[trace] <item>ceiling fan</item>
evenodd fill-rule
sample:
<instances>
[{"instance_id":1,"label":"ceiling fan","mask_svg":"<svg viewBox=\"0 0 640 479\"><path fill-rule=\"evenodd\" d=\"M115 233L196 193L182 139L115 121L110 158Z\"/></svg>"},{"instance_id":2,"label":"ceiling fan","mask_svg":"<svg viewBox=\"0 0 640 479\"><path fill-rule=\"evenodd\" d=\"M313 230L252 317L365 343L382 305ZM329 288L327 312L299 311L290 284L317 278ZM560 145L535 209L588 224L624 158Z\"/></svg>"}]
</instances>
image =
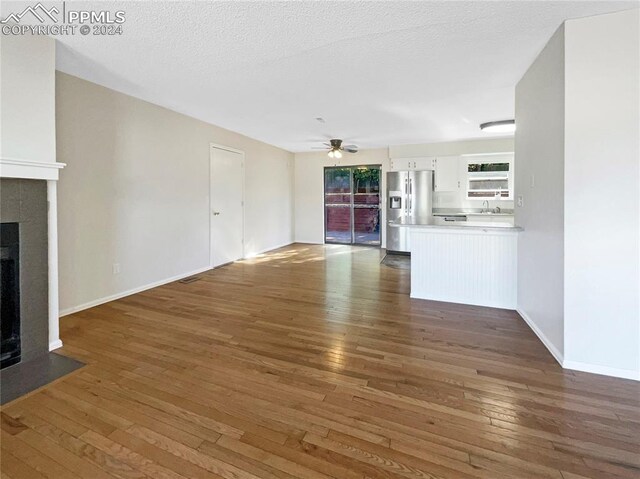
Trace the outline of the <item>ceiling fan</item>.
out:
<instances>
[{"instance_id":1,"label":"ceiling fan","mask_svg":"<svg viewBox=\"0 0 640 479\"><path fill-rule=\"evenodd\" d=\"M325 146L321 147L313 147L313 149L323 149L328 150L328 156L331 158L341 158L343 151L350 153L357 153L359 148L355 145L348 145L342 146L343 139L331 139L328 143L324 143Z\"/></svg>"}]
</instances>

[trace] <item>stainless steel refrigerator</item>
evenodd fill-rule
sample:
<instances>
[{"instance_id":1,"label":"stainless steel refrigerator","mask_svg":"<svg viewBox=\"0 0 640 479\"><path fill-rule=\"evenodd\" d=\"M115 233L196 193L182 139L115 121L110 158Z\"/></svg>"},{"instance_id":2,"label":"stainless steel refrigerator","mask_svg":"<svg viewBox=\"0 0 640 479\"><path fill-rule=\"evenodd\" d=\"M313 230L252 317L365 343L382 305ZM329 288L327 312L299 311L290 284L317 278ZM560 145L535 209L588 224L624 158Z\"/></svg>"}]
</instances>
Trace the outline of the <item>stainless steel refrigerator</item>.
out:
<instances>
[{"instance_id":1,"label":"stainless steel refrigerator","mask_svg":"<svg viewBox=\"0 0 640 479\"><path fill-rule=\"evenodd\" d=\"M427 223L432 216L433 171L399 171L387 173L387 190L386 217L387 221L386 230L386 249L390 252L410 253L409 228L394 226L400 222L414 224Z\"/></svg>"}]
</instances>

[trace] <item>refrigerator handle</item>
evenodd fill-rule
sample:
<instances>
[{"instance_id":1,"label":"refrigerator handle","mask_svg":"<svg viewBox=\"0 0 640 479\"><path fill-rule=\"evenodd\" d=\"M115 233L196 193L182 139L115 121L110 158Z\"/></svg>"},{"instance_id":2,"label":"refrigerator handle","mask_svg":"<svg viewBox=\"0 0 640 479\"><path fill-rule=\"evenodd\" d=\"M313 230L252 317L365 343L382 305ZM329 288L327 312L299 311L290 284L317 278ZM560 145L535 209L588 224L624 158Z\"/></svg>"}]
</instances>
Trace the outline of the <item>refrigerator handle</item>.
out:
<instances>
[{"instance_id":1,"label":"refrigerator handle","mask_svg":"<svg viewBox=\"0 0 640 479\"><path fill-rule=\"evenodd\" d=\"M408 202L409 214L411 217L412 213L412 180L413 179L409 178L409 191Z\"/></svg>"},{"instance_id":2,"label":"refrigerator handle","mask_svg":"<svg viewBox=\"0 0 640 479\"><path fill-rule=\"evenodd\" d=\"M409 179L405 178L405 199L408 200L408 180ZM407 215L409 214L409 210L408 201L405 201L405 208L404 206L405 211L405 215Z\"/></svg>"}]
</instances>

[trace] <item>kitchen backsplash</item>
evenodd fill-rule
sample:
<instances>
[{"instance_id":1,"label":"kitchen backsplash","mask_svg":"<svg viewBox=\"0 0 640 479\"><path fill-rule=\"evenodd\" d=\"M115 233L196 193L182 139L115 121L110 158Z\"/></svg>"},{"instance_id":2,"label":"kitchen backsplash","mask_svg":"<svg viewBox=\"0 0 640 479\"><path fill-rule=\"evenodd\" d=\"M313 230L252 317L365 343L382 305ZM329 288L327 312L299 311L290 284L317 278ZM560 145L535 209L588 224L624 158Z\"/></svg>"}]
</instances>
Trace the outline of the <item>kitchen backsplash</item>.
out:
<instances>
[{"instance_id":1,"label":"kitchen backsplash","mask_svg":"<svg viewBox=\"0 0 640 479\"><path fill-rule=\"evenodd\" d=\"M434 210L443 208L448 209L469 209L473 210L483 208L483 200L467 200L463 195L458 192L433 192L433 204ZM502 210L514 210L514 200L489 200L489 207L492 208L498 207Z\"/></svg>"},{"instance_id":2,"label":"kitchen backsplash","mask_svg":"<svg viewBox=\"0 0 640 479\"><path fill-rule=\"evenodd\" d=\"M437 215L451 215L460 214L481 213L483 209L479 207L475 206L470 208L443 208L433 207L433 213ZM511 208L504 207L499 204L501 214L514 214L514 210ZM491 209L495 206L490 206Z\"/></svg>"}]
</instances>

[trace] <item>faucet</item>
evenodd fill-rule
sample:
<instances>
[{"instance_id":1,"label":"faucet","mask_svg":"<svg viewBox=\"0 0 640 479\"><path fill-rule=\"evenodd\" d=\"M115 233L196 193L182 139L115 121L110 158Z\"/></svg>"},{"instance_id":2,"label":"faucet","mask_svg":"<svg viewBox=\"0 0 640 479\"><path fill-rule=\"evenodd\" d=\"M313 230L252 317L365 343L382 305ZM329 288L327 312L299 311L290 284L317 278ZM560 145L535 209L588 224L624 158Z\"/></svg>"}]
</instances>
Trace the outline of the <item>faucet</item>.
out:
<instances>
[{"instance_id":1,"label":"faucet","mask_svg":"<svg viewBox=\"0 0 640 479\"><path fill-rule=\"evenodd\" d=\"M489 204L488 200L484 200L483 203L483 207L481 213L488 213L489 211Z\"/></svg>"}]
</instances>

